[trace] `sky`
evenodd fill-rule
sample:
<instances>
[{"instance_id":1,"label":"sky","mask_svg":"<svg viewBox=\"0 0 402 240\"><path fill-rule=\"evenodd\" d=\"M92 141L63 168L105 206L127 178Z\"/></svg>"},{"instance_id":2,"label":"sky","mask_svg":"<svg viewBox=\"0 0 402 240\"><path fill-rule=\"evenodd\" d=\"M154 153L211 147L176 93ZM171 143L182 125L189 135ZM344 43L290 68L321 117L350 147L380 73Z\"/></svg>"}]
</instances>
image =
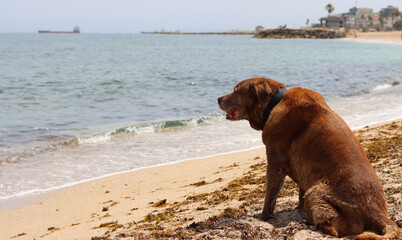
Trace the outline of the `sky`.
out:
<instances>
[{"instance_id":1,"label":"sky","mask_svg":"<svg viewBox=\"0 0 402 240\"><path fill-rule=\"evenodd\" d=\"M319 18L328 15L324 7L330 2L335 8L334 14L346 12L357 3L357 7L364 7L373 8L375 12L389 5L397 6L402 10L402 0L309 0L305 1L299 0L0 0L0 32L37 32L37 30L72 30L76 24L80 27L82 33L136 33L142 31L158 31L163 29L167 31L214 31L239 30L253 30L258 24L268 28L275 28L282 24L288 27L298 27L305 26L307 18L314 23L319 23Z\"/></svg>"}]
</instances>

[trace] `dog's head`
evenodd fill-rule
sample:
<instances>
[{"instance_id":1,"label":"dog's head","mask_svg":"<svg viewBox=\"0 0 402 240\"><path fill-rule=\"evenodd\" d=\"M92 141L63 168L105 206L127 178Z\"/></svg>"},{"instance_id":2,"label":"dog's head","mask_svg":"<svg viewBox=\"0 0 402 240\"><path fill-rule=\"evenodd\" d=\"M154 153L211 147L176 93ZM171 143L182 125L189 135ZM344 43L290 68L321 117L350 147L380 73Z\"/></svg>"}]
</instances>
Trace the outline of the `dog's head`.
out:
<instances>
[{"instance_id":1,"label":"dog's head","mask_svg":"<svg viewBox=\"0 0 402 240\"><path fill-rule=\"evenodd\" d=\"M271 79L263 78L253 78L251 79L247 79L242 81L235 86L233 92L224 96L218 98L218 103L221 109L226 112L227 119L232 121L241 120L248 120L251 127L257 130L260 130L263 112L273 95L281 88L285 88L284 84L275 81Z\"/></svg>"}]
</instances>

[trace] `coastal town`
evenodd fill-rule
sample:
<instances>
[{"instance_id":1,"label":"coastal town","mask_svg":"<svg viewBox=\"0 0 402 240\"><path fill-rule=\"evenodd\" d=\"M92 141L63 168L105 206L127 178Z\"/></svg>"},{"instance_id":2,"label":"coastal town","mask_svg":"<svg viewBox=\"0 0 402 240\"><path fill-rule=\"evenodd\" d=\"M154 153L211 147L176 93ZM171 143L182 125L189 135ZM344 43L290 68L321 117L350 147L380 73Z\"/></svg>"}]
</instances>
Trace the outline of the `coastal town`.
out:
<instances>
[{"instance_id":1,"label":"coastal town","mask_svg":"<svg viewBox=\"0 0 402 240\"><path fill-rule=\"evenodd\" d=\"M361 8L354 7L349 9L349 12L345 13L331 14L334 10L334 6L331 5L333 4L329 4L325 7L328 12L328 16L320 18L320 23L312 24L312 27L322 27L334 29L356 29L364 31L391 31L397 29L402 30L402 20L401 14L398 7L392 6L388 6L375 13L372 8L359 7Z\"/></svg>"},{"instance_id":2,"label":"coastal town","mask_svg":"<svg viewBox=\"0 0 402 240\"><path fill-rule=\"evenodd\" d=\"M389 5L377 11L371 8L363 7L351 7L347 13L335 13L335 7L331 4L326 4L325 9L328 13L328 15L319 19L319 22L311 23L310 19L306 19L306 26L295 28L287 28L286 24L273 29L266 29L261 25L256 26L254 30L234 30L219 32L193 32L167 31L164 30L152 32L142 32L142 33L165 34L173 34L192 35L196 34L205 35L252 35L256 38L310 38L314 39L321 38L326 39L350 37L358 37L358 33L375 32L389 32L402 30L402 17L398 7ZM398 34L394 34L393 39ZM399 33L399 38L402 38Z\"/></svg>"}]
</instances>

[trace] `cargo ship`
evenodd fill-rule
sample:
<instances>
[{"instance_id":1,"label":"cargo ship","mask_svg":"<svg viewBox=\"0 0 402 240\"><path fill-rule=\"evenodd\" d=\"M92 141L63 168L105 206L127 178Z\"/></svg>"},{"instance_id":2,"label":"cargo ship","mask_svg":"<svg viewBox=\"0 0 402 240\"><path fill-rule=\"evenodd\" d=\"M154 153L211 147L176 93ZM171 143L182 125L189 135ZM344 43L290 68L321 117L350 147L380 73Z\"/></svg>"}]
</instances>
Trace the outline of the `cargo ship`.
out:
<instances>
[{"instance_id":1,"label":"cargo ship","mask_svg":"<svg viewBox=\"0 0 402 240\"><path fill-rule=\"evenodd\" d=\"M69 34L73 33L75 34L79 34L80 32L80 28L77 26L75 26L73 30L74 31L55 31L43 30L39 30L38 33L54 33Z\"/></svg>"}]
</instances>

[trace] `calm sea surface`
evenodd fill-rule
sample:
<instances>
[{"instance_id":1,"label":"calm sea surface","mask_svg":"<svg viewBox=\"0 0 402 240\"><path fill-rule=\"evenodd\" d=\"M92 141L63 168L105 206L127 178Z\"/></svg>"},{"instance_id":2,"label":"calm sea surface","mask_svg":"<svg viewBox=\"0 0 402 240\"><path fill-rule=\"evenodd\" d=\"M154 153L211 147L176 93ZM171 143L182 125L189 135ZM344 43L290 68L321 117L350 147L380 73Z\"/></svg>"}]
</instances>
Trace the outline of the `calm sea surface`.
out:
<instances>
[{"instance_id":1,"label":"calm sea surface","mask_svg":"<svg viewBox=\"0 0 402 240\"><path fill-rule=\"evenodd\" d=\"M322 93L331 107L346 120L350 127L357 127L402 116L402 44L361 43L343 40L267 39L254 39L249 36L189 36L167 35L113 34L48 35L44 34L0 34L0 199L57 188L94 178L120 172L199 157L262 146L260 133L251 129L246 122L227 122L215 102L217 97L230 92L235 84L241 80L253 77L269 77L286 84L289 88L299 86L311 89Z\"/></svg>"}]
</instances>

